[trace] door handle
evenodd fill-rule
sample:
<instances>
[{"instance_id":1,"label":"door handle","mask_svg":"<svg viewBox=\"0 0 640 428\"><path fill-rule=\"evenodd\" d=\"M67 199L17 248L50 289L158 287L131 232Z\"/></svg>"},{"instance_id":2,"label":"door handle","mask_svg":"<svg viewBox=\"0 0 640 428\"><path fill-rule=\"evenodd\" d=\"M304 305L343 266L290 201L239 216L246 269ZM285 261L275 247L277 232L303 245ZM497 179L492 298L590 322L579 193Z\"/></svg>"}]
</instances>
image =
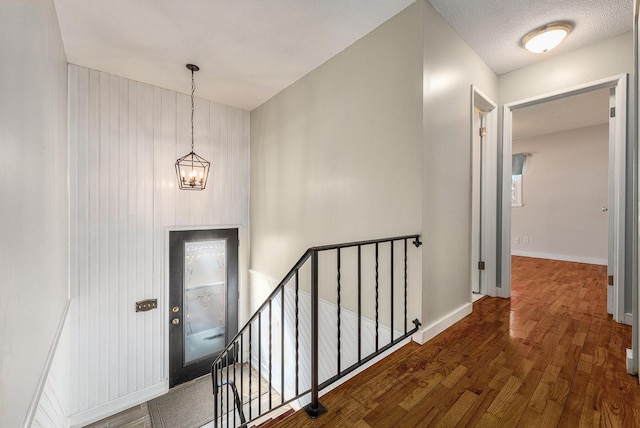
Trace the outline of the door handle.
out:
<instances>
[{"instance_id":1,"label":"door handle","mask_svg":"<svg viewBox=\"0 0 640 428\"><path fill-rule=\"evenodd\" d=\"M174 325L178 325L180 323L180 319L176 317L171 320L171 323Z\"/></svg>"}]
</instances>

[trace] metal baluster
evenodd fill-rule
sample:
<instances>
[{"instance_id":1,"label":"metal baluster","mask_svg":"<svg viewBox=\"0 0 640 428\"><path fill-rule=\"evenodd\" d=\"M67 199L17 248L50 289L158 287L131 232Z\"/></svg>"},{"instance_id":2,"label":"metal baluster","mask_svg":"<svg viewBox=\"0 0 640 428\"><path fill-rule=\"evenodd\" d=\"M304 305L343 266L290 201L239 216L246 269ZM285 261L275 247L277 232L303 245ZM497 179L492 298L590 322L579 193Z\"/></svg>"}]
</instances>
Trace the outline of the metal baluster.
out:
<instances>
[{"instance_id":1,"label":"metal baluster","mask_svg":"<svg viewBox=\"0 0 640 428\"><path fill-rule=\"evenodd\" d=\"M234 342L233 347L231 348L233 351L232 357L233 367L233 388L235 388L236 384L236 363L235 365L236 357L236 350L237 342ZM238 392L234 389L232 389L232 392L234 392L234 397L233 403L234 401L233 412L233 425L235 428L236 424L236 413L235 408L236 410L237 401L235 400L235 396Z\"/></svg>"},{"instance_id":2,"label":"metal baluster","mask_svg":"<svg viewBox=\"0 0 640 428\"><path fill-rule=\"evenodd\" d=\"M262 321L262 311L258 317L258 380L257 378L258 386L258 411L257 415L259 416L262 414L261 409L261 379L262 381L261 371L262 363L261 365L262 343L262 327L261 329Z\"/></svg>"},{"instance_id":3,"label":"metal baluster","mask_svg":"<svg viewBox=\"0 0 640 428\"><path fill-rule=\"evenodd\" d=\"M217 376L217 362L212 367L212 381L214 401L214 428L218 428L218 390L217 383L218 385Z\"/></svg>"},{"instance_id":4,"label":"metal baluster","mask_svg":"<svg viewBox=\"0 0 640 428\"><path fill-rule=\"evenodd\" d=\"M341 256L340 247L337 250L337 374L340 374L341 370L341 310Z\"/></svg>"},{"instance_id":5,"label":"metal baluster","mask_svg":"<svg viewBox=\"0 0 640 428\"><path fill-rule=\"evenodd\" d=\"M357 254L358 256L358 279L357 283L358 293L358 337L358 362L362 361L361 360L362 331L361 320L362 313L361 300L361 247L359 244L357 248L358 250Z\"/></svg>"},{"instance_id":6,"label":"metal baluster","mask_svg":"<svg viewBox=\"0 0 640 428\"><path fill-rule=\"evenodd\" d=\"M226 352L225 355L226 364L225 366L226 372L225 385L226 407L226 420L227 428L229 425L229 389L228 385L229 377L229 359L228 352Z\"/></svg>"},{"instance_id":7,"label":"metal baluster","mask_svg":"<svg viewBox=\"0 0 640 428\"><path fill-rule=\"evenodd\" d=\"M296 396L300 395L299 394L299 292L299 271L300 270L296 269L295 276L295 388Z\"/></svg>"},{"instance_id":8,"label":"metal baluster","mask_svg":"<svg viewBox=\"0 0 640 428\"><path fill-rule=\"evenodd\" d=\"M252 418L252 361L252 323L249 323L248 333L249 337L248 336L249 346L249 356L248 360L249 366L248 374L249 378L248 392L249 402L249 420L253 419Z\"/></svg>"},{"instance_id":9,"label":"metal baluster","mask_svg":"<svg viewBox=\"0 0 640 428\"><path fill-rule=\"evenodd\" d=\"M285 365L284 350L284 341L285 337L284 335L285 313L285 288L283 285L281 295L281 363L280 367L281 373L281 404L285 403L284 402L284 384L285 380L284 369Z\"/></svg>"},{"instance_id":10,"label":"metal baluster","mask_svg":"<svg viewBox=\"0 0 640 428\"><path fill-rule=\"evenodd\" d=\"M407 326L407 239L404 239L404 334L406 335L408 331Z\"/></svg>"},{"instance_id":11,"label":"metal baluster","mask_svg":"<svg viewBox=\"0 0 640 428\"><path fill-rule=\"evenodd\" d=\"M375 337L375 348L377 353L379 346L379 256L379 245L377 241L375 244L375 328L376 332Z\"/></svg>"},{"instance_id":12,"label":"metal baluster","mask_svg":"<svg viewBox=\"0 0 640 428\"><path fill-rule=\"evenodd\" d=\"M269 398L269 404L268 411L272 408L272 352L272 300L269 300L269 339L268 362L268 376Z\"/></svg>"},{"instance_id":13,"label":"metal baluster","mask_svg":"<svg viewBox=\"0 0 640 428\"><path fill-rule=\"evenodd\" d=\"M243 408L244 392L244 365L243 361L244 355L244 333L240 335L240 356L239 360L240 364L240 401ZM244 412L244 410L242 407L242 411Z\"/></svg>"},{"instance_id":14,"label":"metal baluster","mask_svg":"<svg viewBox=\"0 0 640 428\"><path fill-rule=\"evenodd\" d=\"M390 343L393 342L393 333L394 311L394 241L391 241L390 244L390 283L391 291L390 289L391 294L390 299L390 339L391 337Z\"/></svg>"}]
</instances>

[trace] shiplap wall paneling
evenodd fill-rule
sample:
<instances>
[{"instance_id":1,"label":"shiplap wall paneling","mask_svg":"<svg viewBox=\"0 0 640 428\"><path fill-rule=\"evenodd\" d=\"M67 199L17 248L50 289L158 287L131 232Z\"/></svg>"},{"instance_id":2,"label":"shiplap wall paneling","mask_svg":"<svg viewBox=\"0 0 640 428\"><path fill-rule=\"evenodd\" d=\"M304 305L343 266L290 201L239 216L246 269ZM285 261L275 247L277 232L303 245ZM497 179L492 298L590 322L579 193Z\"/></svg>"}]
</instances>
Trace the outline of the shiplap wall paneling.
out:
<instances>
[{"instance_id":1,"label":"shiplap wall paneling","mask_svg":"<svg viewBox=\"0 0 640 428\"><path fill-rule=\"evenodd\" d=\"M228 135L227 131L228 115L228 110L227 106L215 105L209 111L210 115L211 131L209 145L212 156L211 174L207 185L211 187L213 194L218 196L214 200L214 204L219 205L221 201L229 199L226 196L231 188L223 186L223 179L226 175L227 160L227 147ZM211 218L207 219L214 224L217 222L222 223L228 221L229 216L226 211L229 207L220 207L220 209L210 213Z\"/></svg>"},{"instance_id":2,"label":"shiplap wall paneling","mask_svg":"<svg viewBox=\"0 0 640 428\"><path fill-rule=\"evenodd\" d=\"M70 326L68 314L65 318L56 349L39 402L32 424L33 428L58 428L68 426L68 395L70 375L69 372L69 353L70 349L69 336Z\"/></svg>"},{"instance_id":3,"label":"shiplap wall paneling","mask_svg":"<svg viewBox=\"0 0 640 428\"><path fill-rule=\"evenodd\" d=\"M176 158L190 152L191 130L190 97L106 73L69 65L70 151L70 188L71 292L77 303L70 311L71 350L70 365L73 375L70 388L72 423L81 423L103 413L135 404L157 394L166 383L166 281L166 233L171 228L239 226L241 239L246 238L248 223L249 113L196 98L194 127L195 151L212 162L212 175L205 191L181 191L177 188L174 165ZM159 310L135 313L135 301L157 297ZM246 246L240 253L240 265L246 267Z\"/></svg>"}]
</instances>

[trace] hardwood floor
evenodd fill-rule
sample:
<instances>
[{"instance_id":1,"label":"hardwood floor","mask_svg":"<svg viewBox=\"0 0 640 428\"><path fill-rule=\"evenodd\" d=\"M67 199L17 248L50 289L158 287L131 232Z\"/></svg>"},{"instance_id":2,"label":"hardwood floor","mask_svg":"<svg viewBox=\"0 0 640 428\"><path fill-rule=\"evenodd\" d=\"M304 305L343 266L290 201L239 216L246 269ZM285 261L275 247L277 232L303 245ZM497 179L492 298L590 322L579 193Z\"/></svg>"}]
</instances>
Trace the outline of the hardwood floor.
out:
<instances>
[{"instance_id":1,"label":"hardwood floor","mask_svg":"<svg viewBox=\"0 0 640 428\"><path fill-rule=\"evenodd\" d=\"M576 427L581 426L640 427L640 388L637 377L625 374L625 349L631 347L631 328L614 322L606 313L606 268L602 266L518 257L512 257L512 299L485 298L475 302L472 314L423 346L412 343L320 398L328 412L313 421L300 411L274 426L283 428L320 427L384 427L469 426Z\"/></svg>"}]
</instances>

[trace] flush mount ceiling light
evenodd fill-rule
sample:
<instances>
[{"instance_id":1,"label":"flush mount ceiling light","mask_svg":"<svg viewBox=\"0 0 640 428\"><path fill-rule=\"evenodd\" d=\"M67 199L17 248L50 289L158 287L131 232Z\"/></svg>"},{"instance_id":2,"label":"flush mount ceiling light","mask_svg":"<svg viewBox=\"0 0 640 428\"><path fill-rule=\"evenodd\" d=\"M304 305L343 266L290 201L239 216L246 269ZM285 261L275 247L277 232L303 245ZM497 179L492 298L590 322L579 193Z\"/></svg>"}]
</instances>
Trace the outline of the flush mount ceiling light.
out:
<instances>
[{"instance_id":1,"label":"flush mount ceiling light","mask_svg":"<svg viewBox=\"0 0 640 428\"><path fill-rule=\"evenodd\" d=\"M194 72L199 70L198 66L191 64L185 65L191 72L191 139L191 152L177 160L175 165L179 188L185 190L204 190L206 186L210 163L194 152L194 95L195 91Z\"/></svg>"},{"instance_id":2,"label":"flush mount ceiling light","mask_svg":"<svg viewBox=\"0 0 640 428\"><path fill-rule=\"evenodd\" d=\"M543 26L532 31L522 38L522 45L528 50L535 53L544 53L554 48L560 44L566 36L570 33L573 28L573 24L568 21L557 21Z\"/></svg>"}]
</instances>

